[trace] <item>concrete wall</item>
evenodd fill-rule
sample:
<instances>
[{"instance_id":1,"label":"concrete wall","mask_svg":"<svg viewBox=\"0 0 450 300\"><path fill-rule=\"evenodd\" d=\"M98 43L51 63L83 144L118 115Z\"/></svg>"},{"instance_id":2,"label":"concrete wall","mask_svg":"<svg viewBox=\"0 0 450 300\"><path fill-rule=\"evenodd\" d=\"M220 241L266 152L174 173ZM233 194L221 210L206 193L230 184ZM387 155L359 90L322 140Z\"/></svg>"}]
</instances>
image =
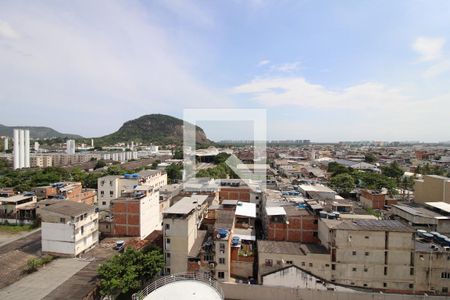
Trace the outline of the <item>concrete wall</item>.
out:
<instances>
[{"instance_id":1,"label":"concrete wall","mask_svg":"<svg viewBox=\"0 0 450 300\"><path fill-rule=\"evenodd\" d=\"M268 286L241 284L229 283L222 283L221 286L224 292L225 299L256 300L310 300L443 300L448 299L448 297L442 296L431 296L396 294L391 294L352 292L323 291L319 290L300 289L292 288Z\"/></svg>"},{"instance_id":2,"label":"concrete wall","mask_svg":"<svg viewBox=\"0 0 450 300\"><path fill-rule=\"evenodd\" d=\"M448 178L437 176L427 175L423 177L423 180L417 180L415 184L415 199L414 201L418 203L431 202L443 201L444 202L450 203L450 183Z\"/></svg>"}]
</instances>

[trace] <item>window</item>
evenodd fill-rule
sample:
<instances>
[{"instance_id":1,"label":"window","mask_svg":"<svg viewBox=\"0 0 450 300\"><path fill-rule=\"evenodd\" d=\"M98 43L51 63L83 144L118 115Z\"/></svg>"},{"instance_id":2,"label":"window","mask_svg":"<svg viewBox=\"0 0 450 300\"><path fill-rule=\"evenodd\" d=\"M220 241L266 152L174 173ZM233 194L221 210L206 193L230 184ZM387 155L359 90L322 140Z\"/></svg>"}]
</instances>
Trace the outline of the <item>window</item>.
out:
<instances>
[{"instance_id":1,"label":"window","mask_svg":"<svg viewBox=\"0 0 450 300\"><path fill-rule=\"evenodd\" d=\"M103 198L104 195L104 191L100 191L102 192L100 193Z\"/></svg>"},{"instance_id":2,"label":"window","mask_svg":"<svg viewBox=\"0 0 450 300\"><path fill-rule=\"evenodd\" d=\"M412 289L414 288L414 285L413 284L409 284L409 288Z\"/></svg>"},{"instance_id":3,"label":"window","mask_svg":"<svg viewBox=\"0 0 450 300\"><path fill-rule=\"evenodd\" d=\"M352 271L355 272L358 270L356 268L352 268Z\"/></svg>"},{"instance_id":4,"label":"window","mask_svg":"<svg viewBox=\"0 0 450 300\"><path fill-rule=\"evenodd\" d=\"M225 251L225 243L219 243L219 248L221 251Z\"/></svg>"},{"instance_id":5,"label":"window","mask_svg":"<svg viewBox=\"0 0 450 300\"><path fill-rule=\"evenodd\" d=\"M387 283L383 283L383 287L387 287Z\"/></svg>"},{"instance_id":6,"label":"window","mask_svg":"<svg viewBox=\"0 0 450 300\"><path fill-rule=\"evenodd\" d=\"M365 236L365 239L369 239L369 236Z\"/></svg>"},{"instance_id":7,"label":"window","mask_svg":"<svg viewBox=\"0 0 450 300\"><path fill-rule=\"evenodd\" d=\"M368 268L364 268L364 272L368 272Z\"/></svg>"},{"instance_id":8,"label":"window","mask_svg":"<svg viewBox=\"0 0 450 300\"><path fill-rule=\"evenodd\" d=\"M82 221L84 217L82 214L80 217L80 221Z\"/></svg>"},{"instance_id":9,"label":"window","mask_svg":"<svg viewBox=\"0 0 450 300\"><path fill-rule=\"evenodd\" d=\"M219 264L225 264L225 258L219 258Z\"/></svg>"},{"instance_id":10,"label":"window","mask_svg":"<svg viewBox=\"0 0 450 300\"><path fill-rule=\"evenodd\" d=\"M369 252L365 252L365 256L369 256Z\"/></svg>"},{"instance_id":11,"label":"window","mask_svg":"<svg viewBox=\"0 0 450 300\"><path fill-rule=\"evenodd\" d=\"M318 232L313 232L313 237L318 237Z\"/></svg>"},{"instance_id":12,"label":"window","mask_svg":"<svg viewBox=\"0 0 450 300\"><path fill-rule=\"evenodd\" d=\"M84 232L84 226L81 226L81 233L83 236Z\"/></svg>"},{"instance_id":13,"label":"window","mask_svg":"<svg viewBox=\"0 0 450 300\"><path fill-rule=\"evenodd\" d=\"M166 240L166 244L170 244L171 242L170 238L167 238Z\"/></svg>"},{"instance_id":14,"label":"window","mask_svg":"<svg viewBox=\"0 0 450 300\"><path fill-rule=\"evenodd\" d=\"M166 268L166 274L170 274L171 273L171 269L170 268Z\"/></svg>"},{"instance_id":15,"label":"window","mask_svg":"<svg viewBox=\"0 0 450 300\"><path fill-rule=\"evenodd\" d=\"M302 262L301 265L304 266L305 266L305 262Z\"/></svg>"},{"instance_id":16,"label":"window","mask_svg":"<svg viewBox=\"0 0 450 300\"><path fill-rule=\"evenodd\" d=\"M224 272L218 272L218 278L220 279L224 279Z\"/></svg>"},{"instance_id":17,"label":"window","mask_svg":"<svg viewBox=\"0 0 450 300\"><path fill-rule=\"evenodd\" d=\"M266 259L265 262L265 266L270 266L270 268L273 264L273 263L272 259Z\"/></svg>"},{"instance_id":18,"label":"window","mask_svg":"<svg viewBox=\"0 0 450 300\"><path fill-rule=\"evenodd\" d=\"M336 265L334 264L332 264L332 270L335 270L336 269Z\"/></svg>"},{"instance_id":19,"label":"window","mask_svg":"<svg viewBox=\"0 0 450 300\"><path fill-rule=\"evenodd\" d=\"M114 193L112 192L114 191L110 191L110 193L109 193L111 197L112 197Z\"/></svg>"},{"instance_id":20,"label":"window","mask_svg":"<svg viewBox=\"0 0 450 300\"><path fill-rule=\"evenodd\" d=\"M65 223L65 218L60 218L60 223Z\"/></svg>"},{"instance_id":21,"label":"window","mask_svg":"<svg viewBox=\"0 0 450 300\"><path fill-rule=\"evenodd\" d=\"M106 201L102 201L102 205L106 205Z\"/></svg>"},{"instance_id":22,"label":"window","mask_svg":"<svg viewBox=\"0 0 450 300\"><path fill-rule=\"evenodd\" d=\"M318 224L318 220L314 220L313 223L314 224Z\"/></svg>"},{"instance_id":23,"label":"window","mask_svg":"<svg viewBox=\"0 0 450 300\"><path fill-rule=\"evenodd\" d=\"M450 272L442 272L441 274L441 278L444 279L450 279Z\"/></svg>"},{"instance_id":24,"label":"window","mask_svg":"<svg viewBox=\"0 0 450 300\"><path fill-rule=\"evenodd\" d=\"M309 267L313 267L313 264L311 263L309 263Z\"/></svg>"},{"instance_id":25,"label":"window","mask_svg":"<svg viewBox=\"0 0 450 300\"><path fill-rule=\"evenodd\" d=\"M367 284L363 284L364 288L365 287L369 286Z\"/></svg>"},{"instance_id":26,"label":"window","mask_svg":"<svg viewBox=\"0 0 450 300\"><path fill-rule=\"evenodd\" d=\"M448 293L448 287L443 287L442 289L442 293L446 293L444 294Z\"/></svg>"},{"instance_id":27,"label":"window","mask_svg":"<svg viewBox=\"0 0 450 300\"><path fill-rule=\"evenodd\" d=\"M165 224L165 228L166 230L170 230L170 224Z\"/></svg>"},{"instance_id":28,"label":"window","mask_svg":"<svg viewBox=\"0 0 450 300\"><path fill-rule=\"evenodd\" d=\"M414 268L410 268L410 275L414 275Z\"/></svg>"},{"instance_id":29,"label":"window","mask_svg":"<svg viewBox=\"0 0 450 300\"><path fill-rule=\"evenodd\" d=\"M288 264L293 264L293 261L289 260L285 262Z\"/></svg>"},{"instance_id":30,"label":"window","mask_svg":"<svg viewBox=\"0 0 450 300\"><path fill-rule=\"evenodd\" d=\"M171 254L170 253L166 253L166 258L170 258Z\"/></svg>"},{"instance_id":31,"label":"window","mask_svg":"<svg viewBox=\"0 0 450 300\"><path fill-rule=\"evenodd\" d=\"M388 275L387 274L388 271L386 270L388 270L387 267L384 267L384 275Z\"/></svg>"},{"instance_id":32,"label":"window","mask_svg":"<svg viewBox=\"0 0 450 300\"><path fill-rule=\"evenodd\" d=\"M352 251L352 255L355 256L356 255L356 251Z\"/></svg>"}]
</instances>

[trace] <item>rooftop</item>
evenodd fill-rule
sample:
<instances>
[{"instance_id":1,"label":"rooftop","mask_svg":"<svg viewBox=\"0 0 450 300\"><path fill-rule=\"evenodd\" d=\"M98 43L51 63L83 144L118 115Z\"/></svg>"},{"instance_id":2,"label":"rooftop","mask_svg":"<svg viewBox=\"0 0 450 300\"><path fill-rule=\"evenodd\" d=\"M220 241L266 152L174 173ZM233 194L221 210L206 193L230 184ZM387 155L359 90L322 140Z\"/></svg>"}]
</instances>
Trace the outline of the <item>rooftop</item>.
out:
<instances>
[{"instance_id":1,"label":"rooftop","mask_svg":"<svg viewBox=\"0 0 450 300\"><path fill-rule=\"evenodd\" d=\"M425 205L426 205L433 208L437 209L448 214L450 214L450 204L445 202L426 202Z\"/></svg>"},{"instance_id":2,"label":"rooftop","mask_svg":"<svg viewBox=\"0 0 450 300\"><path fill-rule=\"evenodd\" d=\"M399 221L395 220L372 220L368 219L352 220L336 220L320 219L330 228L342 230L353 230L376 231L382 231L405 232L415 232L414 228Z\"/></svg>"},{"instance_id":3,"label":"rooftop","mask_svg":"<svg viewBox=\"0 0 450 300\"><path fill-rule=\"evenodd\" d=\"M432 211L422 207L415 207L399 204L398 205L394 205L392 206L412 215L417 216L429 218L444 217L440 214Z\"/></svg>"},{"instance_id":4,"label":"rooftop","mask_svg":"<svg viewBox=\"0 0 450 300\"><path fill-rule=\"evenodd\" d=\"M172 206L168 208L164 211L164 214L181 214L183 215L188 214L194 210L197 206L201 205L205 202L208 197L208 195L192 195L189 197L184 197L177 202Z\"/></svg>"},{"instance_id":5,"label":"rooftop","mask_svg":"<svg viewBox=\"0 0 450 300\"><path fill-rule=\"evenodd\" d=\"M75 217L80 215L94 210L94 208L93 207L86 204L72 201L68 200L64 200L57 203L44 207L41 208L41 212L45 212L46 211L68 216Z\"/></svg>"},{"instance_id":6,"label":"rooftop","mask_svg":"<svg viewBox=\"0 0 450 300\"><path fill-rule=\"evenodd\" d=\"M233 225L235 216L235 212L234 211L224 210L217 210L217 218L214 227L217 229L222 228L227 229L231 229Z\"/></svg>"},{"instance_id":7,"label":"rooftop","mask_svg":"<svg viewBox=\"0 0 450 300\"><path fill-rule=\"evenodd\" d=\"M5 203L14 203L23 200L29 199L33 197L35 195L31 195L25 196L27 195L19 194L21 195L16 195L8 197L4 197L0 198L0 202Z\"/></svg>"},{"instance_id":8,"label":"rooftop","mask_svg":"<svg viewBox=\"0 0 450 300\"><path fill-rule=\"evenodd\" d=\"M289 254L292 255L304 255L304 253L301 249L300 247L301 243L290 242L280 241L258 240L257 243L258 252L265 253Z\"/></svg>"},{"instance_id":9,"label":"rooftop","mask_svg":"<svg viewBox=\"0 0 450 300\"><path fill-rule=\"evenodd\" d=\"M256 205L255 203L243 202L238 202L235 213L236 216L241 216L245 217L256 218Z\"/></svg>"}]
</instances>

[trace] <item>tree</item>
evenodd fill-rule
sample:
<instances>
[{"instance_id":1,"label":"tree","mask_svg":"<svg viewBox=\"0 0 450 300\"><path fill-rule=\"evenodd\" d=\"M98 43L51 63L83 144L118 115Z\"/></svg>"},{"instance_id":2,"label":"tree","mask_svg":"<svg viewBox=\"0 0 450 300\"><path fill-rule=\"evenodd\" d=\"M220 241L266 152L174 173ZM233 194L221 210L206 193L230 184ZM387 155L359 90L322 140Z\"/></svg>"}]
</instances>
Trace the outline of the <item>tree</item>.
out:
<instances>
[{"instance_id":1,"label":"tree","mask_svg":"<svg viewBox=\"0 0 450 300\"><path fill-rule=\"evenodd\" d=\"M167 176L169 180L169 183L173 183L177 181L182 179L182 166L181 166L177 164L172 164L166 167Z\"/></svg>"},{"instance_id":2,"label":"tree","mask_svg":"<svg viewBox=\"0 0 450 300\"><path fill-rule=\"evenodd\" d=\"M158 165L162 162L159 160L157 160L155 161L150 165L152 166L149 168L154 170L157 169Z\"/></svg>"},{"instance_id":3,"label":"tree","mask_svg":"<svg viewBox=\"0 0 450 300\"><path fill-rule=\"evenodd\" d=\"M393 162L387 166L384 166L380 169L382 169L382 174L388 177L397 179L398 180L403 176L404 172L404 171L396 161Z\"/></svg>"},{"instance_id":4,"label":"tree","mask_svg":"<svg viewBox=\"0 0 450 300\"><path fill-rule=\"evenodd\" d=\"M100 279L100 292L103 296L114 295L118 293L125 294L130 292L134 292L140 289L144 283L153 279L161 271L164 266L164 259L162 254L158 249L153 249L146 251L138 251L128 247L123 254L119 254L114 256L99 267L98 272Z\"/></svg>"},{"instance_id":5,"label":"tree","mask_svg":"<svg viewBox=\"0 0 450 300\"><path fill-rule=\"evenodd\" d=\"M94 168L95 170L98 169L102 168L106 166L106 162L103 160L98 160Z\"/></svg>"},{"instance_id":6,"label":"tree","mask_svg":"<svg viewBox=\"0 0 450 300\"><path fill-rule=\"evenodd\" d=\"M184 158L183 151L182 149L179 149L175 150L173 157L175 159L182 159Z\"/></svg>"},{"instance_id":7,"label":"tree","mask_svg":"<svg viewBox=\"0 0 450 300\"><path fill-rule=\"evenodd\" d=\"M350 193L356 186L354 178L349 174L340 174L335 176L331 179L330 184L338 193L344 196L348 196Z\"/></svg>"},{"instance_id":8,"label":"tree","mask_svg":"<svg viewBox=\"0 0 450 300\"><path fill-rule=\"evenodd\" d=\"M326 170L330 173L332 173L332 177L341 174L349 174L353 172L353 169L346 167L345 166L335 162L331 162L328 165L328 169Z\"/></svg>"},{"instance_id":9,"label":"tree","mask_svg":"<svg viewBox=\"0 0 450 300\"><path fill-rule=\"evenodd\" d=\"M370 163L375 163L377 161L377 157L372 153L367 153L365 156L365 162Z\"/></svg>"}]
</instances>

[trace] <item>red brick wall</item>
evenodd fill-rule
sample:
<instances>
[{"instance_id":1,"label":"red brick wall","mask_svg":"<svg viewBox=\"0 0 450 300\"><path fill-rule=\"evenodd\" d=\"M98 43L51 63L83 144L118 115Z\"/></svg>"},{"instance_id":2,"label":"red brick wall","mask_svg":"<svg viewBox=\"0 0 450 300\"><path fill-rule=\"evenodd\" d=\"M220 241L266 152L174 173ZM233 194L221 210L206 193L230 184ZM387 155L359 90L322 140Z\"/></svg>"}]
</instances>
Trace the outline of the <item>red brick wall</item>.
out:
<instances>
[{"instance_id":1,"label":"red brick wall","mask_svg":"<svg viewBox=\"0 0 450 300\"><path fill-rule=\"evenodd\" d=\"M225 200L238 200L244 202L249 202L250 200L250 189L248 188L226 188L221 187L219 194L219 197L220 201Z\"/></svg>"},{"instance_id":2,"label":"red brick wall","mask_svg":"<svg viewBox=\"0 0 450 300\"><path fill-rule=\"evenodd\" d=\"M289 224L269 223L268 228L268 232L267 240L284 241L298 242L309 243L317 243L319 242L318 238L313 235L315 231L317 235L318 227L318 223L314 224L316 217L311 215L306 216L294 216L288 218Z\"/></svg>"},{"instance_id":3,"label":"red brick wall","mask_svg":"<svg viewBox=\"0 0 450 300\"><path fill-rule=\"evenodd\" d=\"M114 230L114 236L140 236L140 205L138 201L129 201L125 200L120 202L114 201L112 202L111 211L113 216Z\"/></svg>"}]
</instances>

